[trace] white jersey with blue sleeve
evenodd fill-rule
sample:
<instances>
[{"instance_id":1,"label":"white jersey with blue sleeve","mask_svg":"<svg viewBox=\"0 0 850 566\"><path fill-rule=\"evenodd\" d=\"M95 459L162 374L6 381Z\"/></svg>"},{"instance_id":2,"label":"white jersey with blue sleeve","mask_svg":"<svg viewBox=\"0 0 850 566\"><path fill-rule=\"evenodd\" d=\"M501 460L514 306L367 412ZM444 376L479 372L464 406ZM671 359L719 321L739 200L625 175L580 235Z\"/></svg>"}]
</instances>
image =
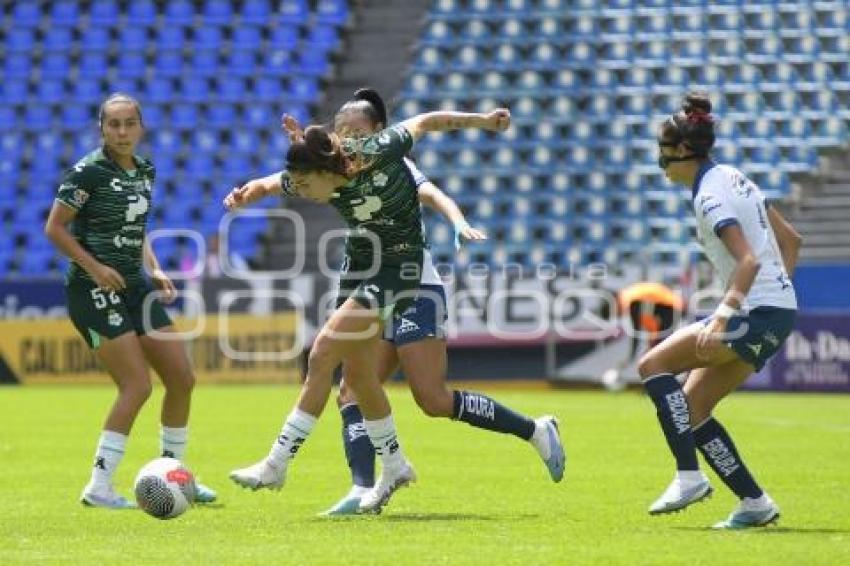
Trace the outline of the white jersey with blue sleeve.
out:
<instances>
[{"instance_id":1,"label":"white jersey with blue sleeve","mask_svg":"<svg viewBox=\"0 0 850 566\"><path fill-rule=\"evenodd\" d=\"M768 220L764 195L756 184L734 167L707 162L699 170L693 186L693 201L697 222L697 235L706 255L726 285L729 281L736 265L736 261L719 236L720 231L729 225L738 224L761 267L742 306L745 311L764 306L792 309L796 309L797 305L794 287L786 272L775 236Z\"/></svg>"},{"instance_id":2,"label":"white jersey with blue sleeve","mask_svg":"<svg viewBox=\"0 0 850 566\"><path fill-rule=\"evenodd\" d=\"M442 285L442 280L433 262L433 258L426 248L423 252L423 259L421 285ZM424 184L430 181L418 168L410 158L405 157L404 161L412 176L417 190Z\"/></svg>"}]
</instances>

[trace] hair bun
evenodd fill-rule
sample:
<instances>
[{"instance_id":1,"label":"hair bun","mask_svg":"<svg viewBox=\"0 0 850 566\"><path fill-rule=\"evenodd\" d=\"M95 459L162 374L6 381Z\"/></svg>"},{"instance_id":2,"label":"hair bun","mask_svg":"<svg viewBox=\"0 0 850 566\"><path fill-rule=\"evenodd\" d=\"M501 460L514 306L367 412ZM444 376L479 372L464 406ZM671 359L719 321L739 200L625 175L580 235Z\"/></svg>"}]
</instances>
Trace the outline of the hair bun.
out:
<instances>
[{"instance_id":1,"label":"hair bun","mask_svg":"<svg viewBox=\"0 0 850 566\"><path fill-rule=\"evenodd\" d=\"M712 106L709 96L706 92L696 91L687 94L682 103L682 110L687 114L711 114Z\"/></svg>"},{"instance_id":2,"label":"hair bun","mask_svg":"<svg viewBox=\"0 0 850 566\"><path fill-rule=\"evenodd\" d=\"M353 100L369 102L374 109L378 116L378 120L382 123L385 128L388 125L387 120L388 119L386 105L380 94L374 89L367 87L357 89L354 93Z\"/></svg>"},{"instance_id":3,"label":"hair bun","mask_svg":"<svg viewBox=\"0 0 850 566\"><path fill-rule=\"evenodd\" d=\"M304 133L304 143L313 152L328 156L332 155L334 151L333 143L328 133L321 126L309 126Z\"/></svg>"}]
</instances>

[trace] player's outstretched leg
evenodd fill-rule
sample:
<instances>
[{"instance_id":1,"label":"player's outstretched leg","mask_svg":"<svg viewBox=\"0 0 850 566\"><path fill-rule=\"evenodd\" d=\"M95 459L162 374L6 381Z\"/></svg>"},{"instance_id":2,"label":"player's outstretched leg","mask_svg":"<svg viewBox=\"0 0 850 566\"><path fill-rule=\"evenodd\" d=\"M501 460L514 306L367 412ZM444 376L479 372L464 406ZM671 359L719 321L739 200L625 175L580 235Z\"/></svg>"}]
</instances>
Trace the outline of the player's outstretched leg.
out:
<instances>
[{"instance_id":1,"label":"player's outstretched leg","mask_svg":"<svg viewBox=\"0 0 850 566\"><path fill-rule=\"evenodd\" d=\"M229 477L239 485L253 490L264 489L278 490L283 487L289 460L293 458L314 427L317 419L313 416L295 407L287 418L278 437L273 444L267 457L260 461L250 466L232 471Z\"/></svg>"},{"instance_id":2,"label":"player's outstretched leg","mask_svg":"<svg viewBox=\"0 0 850 566\"><path fill-rule=\"evenodd\" d=\"M715 528L739 529L766 525L775 522L779 517L779 508L757 483L743 461L726 429L714 417L709 416L706 420L694 427L694 438L698 448L708 463L727 486L739 498L740 503L727 520L716 523Z\"/></svg>"},{"instance_id":3,"label":"player's outstretched leg","mask_svg":"<svg viewBox=\"0 0 850 566\"><path fill-rule=\"evenodd\" d=\"M416 474L410 462L405 458L398 440L392 414L382 419L372 421L368 420L364 421L370 439L375 449L376 454L381 457L383 469L380 476L374 486L362 496L359 505L359 512L364 513L379 513L398 489L416 481Z\"/></svg>"},{"instance_id":4,"label":"player's outstretched leg","mask_svg":"<svg viewBox=\"0 0 850 566\"><path fill-rule=\"evenodd\" d=\"M658 419L667 441L669 448L676 460L677 472L672 482L664 492L649 508L649 513L653 515L675 512L710 496L712 492L708 479L699 469L696 453L696 449L690 422L690 413L687 400L681 387L672 373L661 373L644 378L644 385L648 394L656 407Z\"/></svg>"},{"instance_id":5,"label":"player's outstretched leg","mask_svg":"<svg viewBox=\"0 0 850 566\"><path fill-rule=\"evenodd\" d=\"M553 481L558 482L563 478L566 457L559 432L557 420L550 416L544 416L535 420L516 412L488 396L476 392L460 391L453 391L453 419L465 422L475 427L516 436L531 443L543 460Z\"/></svg>"},{"instance_id":6,"label":"player's outstretched leg","mask_svg":"<svg viewBox=\"0 0 850 566\"><path fill-rule=\"evenodd\" d=\"M359 513L359 504L362 496L375 485L375 450L368 436L363 417L356 403L349 403L340 408L342 420L342 437L345 454L351 473L352 485L347 494L330 508L320 514L324 516L345 516Z\"/></svg>"}]
</instances>

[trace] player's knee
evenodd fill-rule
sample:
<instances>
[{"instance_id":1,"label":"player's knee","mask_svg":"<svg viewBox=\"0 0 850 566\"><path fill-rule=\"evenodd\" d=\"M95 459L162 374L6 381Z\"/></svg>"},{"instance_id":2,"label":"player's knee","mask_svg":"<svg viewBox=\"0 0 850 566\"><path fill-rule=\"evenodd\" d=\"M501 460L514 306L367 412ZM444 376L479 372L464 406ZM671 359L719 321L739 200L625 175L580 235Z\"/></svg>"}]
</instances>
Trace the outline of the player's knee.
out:
<instances>
[{"instance_id":1,"label":"player's knee","mask_svg":"<svg viewBox=\"0 0 850 566\"><path fill-rule=\"evenodd\" d=\"M136 404L140 406L144 404L152 394L152 385L149 379L139 379L123 385L120 389L121 396L130 399Z\"/></svg>"},{"instance_id":2,"label":"player's knee","mask_svg":"<svg viewBox=\"0 0 850 566\"><path fill-rule=\"evenodd\" d=\"M414 394L416 402L425 415L431 417L448 417L452 416L453 400L451 394L447 391L430 391L428 392L418 392Z\"/></svg>"},{"instance_id":3,"label":"player's knee","mask_svg":"<svg viewBox=\"0 0 850 566\"><path fill-rule=\"evenodd\" d=\"M343 375L343 379L340 381L339 390L337 397L337 403L339 407L342 407L349 404L356 402L356 397L354 393L350 387L347 383Z\"/></svg>"},{"instance_id":4,"label":"player's knee","mask_svg":"<svg viewBox=\"0 0 850 566\"><path fill-rule=\"evenodd\" d=\"M659 373L658 361L651 351L642 356L638 363L637 369L641 379L645 380Z\"/></svg>"}]
</instances>

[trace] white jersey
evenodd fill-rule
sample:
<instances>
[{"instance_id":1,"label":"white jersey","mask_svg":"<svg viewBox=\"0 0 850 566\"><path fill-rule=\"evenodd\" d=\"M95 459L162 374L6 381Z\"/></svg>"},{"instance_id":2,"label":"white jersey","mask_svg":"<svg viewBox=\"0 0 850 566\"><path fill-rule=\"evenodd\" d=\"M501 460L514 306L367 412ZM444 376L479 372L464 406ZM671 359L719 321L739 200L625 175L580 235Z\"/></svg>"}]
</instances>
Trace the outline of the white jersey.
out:
<instances>
[{"instance_id":1,"label":"white jersey","mask_svg":"<svg viewBox=\"0 0 850 566\"><path fill-rule=\"evenodd\" d=\"M718 235L720 229L733 224L739 224L745 237L761 267L742 306L745 312L761 306L797 309L797 303L793 285L786 272L775 236L768 220L764 195L756 184L734 167L707 162L698 172L693 189L693 201L697 222L697 234L704 251L725 284L729 282L736 265L736 261Z\"/></svg>"},{"instance_id":2,"label":"white jersey","mask_svg":"<svg viewBox=\"0 0 850 566\"><path fill-rule=\"evenodd\" d=\"M423 253L422 275L420 285L444 285L434 265L432 257L426 248ZM428 178L417 168L413 161L405 156L404 161L410 171L415 183L417 189L423 184L429 182Z\"/></svg>"}]
</instances>

